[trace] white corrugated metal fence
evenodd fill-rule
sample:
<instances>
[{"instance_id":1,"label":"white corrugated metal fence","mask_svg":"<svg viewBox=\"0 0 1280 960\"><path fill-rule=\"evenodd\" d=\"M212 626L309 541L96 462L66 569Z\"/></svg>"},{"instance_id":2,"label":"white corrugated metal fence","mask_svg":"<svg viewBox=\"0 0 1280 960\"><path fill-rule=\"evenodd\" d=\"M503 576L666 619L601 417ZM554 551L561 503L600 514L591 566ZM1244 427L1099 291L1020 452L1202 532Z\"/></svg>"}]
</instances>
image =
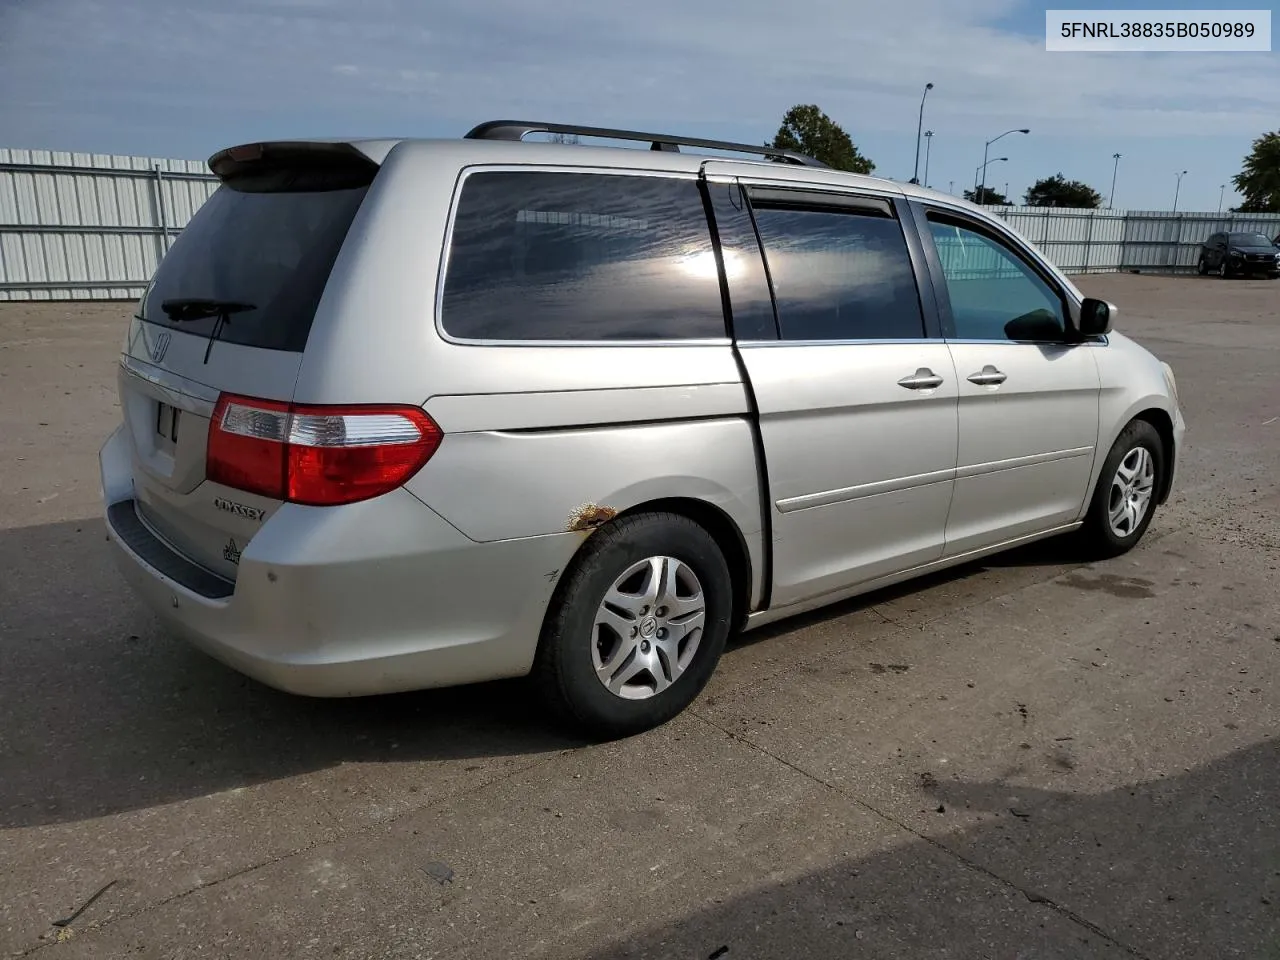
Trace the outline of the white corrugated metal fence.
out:
<instances>
[{"instance_id":1,"label":"white corrugated metal fence","mask_svg":"<svg viewBox=\"0 0 1280 960\"><path fill-rule=\"evenodd\" d=\"M1280 234L1280 214L1248 214L993 206L986 208L1002 218L1041 249L1047 257L1066 273L1113 272L1135 270L1145 272L1187 272L1195 269L1201 244L1214 232L1259 232L1270 238Z\"/></svg>"},{"instance_id":2,"label":"white corrugated metal fence","mask_svg":"<svg viewBox=\"0 0 1280 960\"><path fill-rule=\"evenodd\" d=\"M0 149L0 299L132 299L140 296L169 243L214 190L218 182L200 161Z\"/></svg>"},{"instance_id":3,"label":"white corrugated metal fence","mask_svg":"<svg viewBox=\"0 0 1280 960\"><path fill-rule=\"evenodd\" d=\"M0 300L61 299L133 299L140 296L167 247L218 184L201 161L0 149ZM1251 215L1003 206L988 208L1011 224L1068 274L1127 270L1168 272L1194 269L1200 244L1212 233L1224 230L1259 231L1270 237L1280 233L1280 214ZM964 255L970 267L981 268L974 251L948 247L942 253L951 260Z\"/></svg>"}]
</instances>

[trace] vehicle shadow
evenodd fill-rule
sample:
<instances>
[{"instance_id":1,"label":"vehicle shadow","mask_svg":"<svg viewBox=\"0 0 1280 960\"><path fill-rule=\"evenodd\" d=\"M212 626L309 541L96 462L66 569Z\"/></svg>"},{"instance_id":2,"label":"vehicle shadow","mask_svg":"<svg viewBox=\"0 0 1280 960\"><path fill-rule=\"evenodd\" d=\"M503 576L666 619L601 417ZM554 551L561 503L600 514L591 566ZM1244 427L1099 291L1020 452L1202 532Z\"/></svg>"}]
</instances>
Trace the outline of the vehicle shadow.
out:
<instances>
[{"instance_id":1,"label":"vehicle shadow","mask_svg":"<svg viewBox=\"0 0 1280 960\"><path fill-rule=\"evenodd\" d=\"M0 531L0 674L0 828L69 822L201 796L353 762L444 760L519 756L583 745L547 720L525 682L516 681L349 700L315 700L277 692L241 675L168 635L134 597L116 570L100 518ZM1052 541L1003 558L957 568L753 632L734 642L736 648L969 575L998 563L1060 562Z\"/></svg>"},{"instance_id":2,"label":"vehicle shadow","mask_svg":"<svg viewBox=\"0 0 1280 960\"><path fill-rule=\"evenodd\" d=\"M901 958L1033 957L1078 960L1085 958L1280 958L1280 815L1272 799L1280 789L1280 744L1265 740L1186 773L1093 794L1035 789L1004 782L941 781L918 789L920 804L945 808L926 837L705 905L673 924L640 932L591 955L594 960L683 957ZM977 825L948 830L947 821L981 812ZM761 873L787 872L786 864L761 864ZM702 895L711 901L719 891L707 888Z\"/></svg>"},{"instance_id":3,"label":"vehicle shadow","mask_svg":"<svg viewBox=\"0 0 1280 960\"><path fill-rule=\"evenodd\" d=\"M101 519L0 531L0 692L0 828L68 822L190 798L352 762L427 760L511 756L562 749L576 744L545 720L523 683L516 681L392 696L344 700L316 700L280 693L238 674L167 634L129 591L112 560Z\"/></svg>"}]
</instances>

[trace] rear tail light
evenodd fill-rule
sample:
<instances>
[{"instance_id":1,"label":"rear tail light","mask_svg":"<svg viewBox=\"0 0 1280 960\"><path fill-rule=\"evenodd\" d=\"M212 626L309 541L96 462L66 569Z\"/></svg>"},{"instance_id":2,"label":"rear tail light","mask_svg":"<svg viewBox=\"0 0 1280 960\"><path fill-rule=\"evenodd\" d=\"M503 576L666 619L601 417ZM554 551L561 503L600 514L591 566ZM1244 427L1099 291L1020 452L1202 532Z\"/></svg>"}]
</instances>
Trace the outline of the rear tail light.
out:
<instances>
[{"instance_id":1,"label":"rear tail light","mask_svg":"<svg viewBox=\"0 0 1280 960\"><path fill-rule=\"evenodd\" d=\"M211 481L275 499L310 505L339 505L372 498L398 488L411 478L435 452L443 436L439 428L422 409L409 406L308 406L222 394L215 408L207 441L206 476Z\"/></svg>"}]
</instances>

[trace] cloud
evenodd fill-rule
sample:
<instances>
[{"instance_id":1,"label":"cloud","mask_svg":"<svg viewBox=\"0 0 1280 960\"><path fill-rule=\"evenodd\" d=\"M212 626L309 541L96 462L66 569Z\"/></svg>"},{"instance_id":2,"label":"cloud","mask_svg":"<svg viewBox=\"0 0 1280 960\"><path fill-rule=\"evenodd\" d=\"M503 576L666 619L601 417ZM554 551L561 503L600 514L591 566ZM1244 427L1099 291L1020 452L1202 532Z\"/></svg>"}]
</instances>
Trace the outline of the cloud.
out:
<instances>
[{"instance_id":1,"label":"cloud","mask_svg":"<svg viewBox=\"0 0 1280 960\"><path fill-rule=\"evenodd\" d=\"M1274 126L1280 83L1275 54L1132 55L1045 53L1042 16L1018 0L822 0L650 1L646 7L585 0L557 0L553 13L525 0L438 0L430 4L402 0L226 0L217 4L170 0L45 0L0 11L0 85L8 95L0 120L13 130L36 102L65 104L69 117L85 101L122 123L143 124L160 109L276 115L282 126L301 109L328 118L336 130L363 116L406 117L460 130L482 118L522 114L615 125L664 126L681 131L726 124L770 134L783 110L797 102L816 102L854 131L911 129L924 80L937 84L930 98L930 125L941 134L1029 124L1038 132L1075 136L1122 130L1127 136L1250 135ZM1035 32L1022 35L1006 25L1021 17Z\"/></svg>"}]
</instances>

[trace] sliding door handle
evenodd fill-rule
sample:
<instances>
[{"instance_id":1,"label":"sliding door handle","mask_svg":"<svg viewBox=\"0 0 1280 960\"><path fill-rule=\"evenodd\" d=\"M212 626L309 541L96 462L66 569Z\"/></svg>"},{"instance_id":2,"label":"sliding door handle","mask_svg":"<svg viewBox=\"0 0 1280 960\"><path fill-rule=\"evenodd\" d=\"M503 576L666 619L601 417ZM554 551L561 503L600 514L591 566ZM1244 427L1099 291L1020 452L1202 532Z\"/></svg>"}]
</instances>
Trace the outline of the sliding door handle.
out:
<instances>
[{"instance_id":1,"label":"sliding door handle","mask_svg":"<svg viewBox=\"0 0 1280 960\"><path fill-rule=\"evenodd\" d=\"M944 381L943 377L934 373L931 369L921 366L916 372L897 381L900 386L915 390L932 389L941 385Z\"/></svg>"}]
</instances>

